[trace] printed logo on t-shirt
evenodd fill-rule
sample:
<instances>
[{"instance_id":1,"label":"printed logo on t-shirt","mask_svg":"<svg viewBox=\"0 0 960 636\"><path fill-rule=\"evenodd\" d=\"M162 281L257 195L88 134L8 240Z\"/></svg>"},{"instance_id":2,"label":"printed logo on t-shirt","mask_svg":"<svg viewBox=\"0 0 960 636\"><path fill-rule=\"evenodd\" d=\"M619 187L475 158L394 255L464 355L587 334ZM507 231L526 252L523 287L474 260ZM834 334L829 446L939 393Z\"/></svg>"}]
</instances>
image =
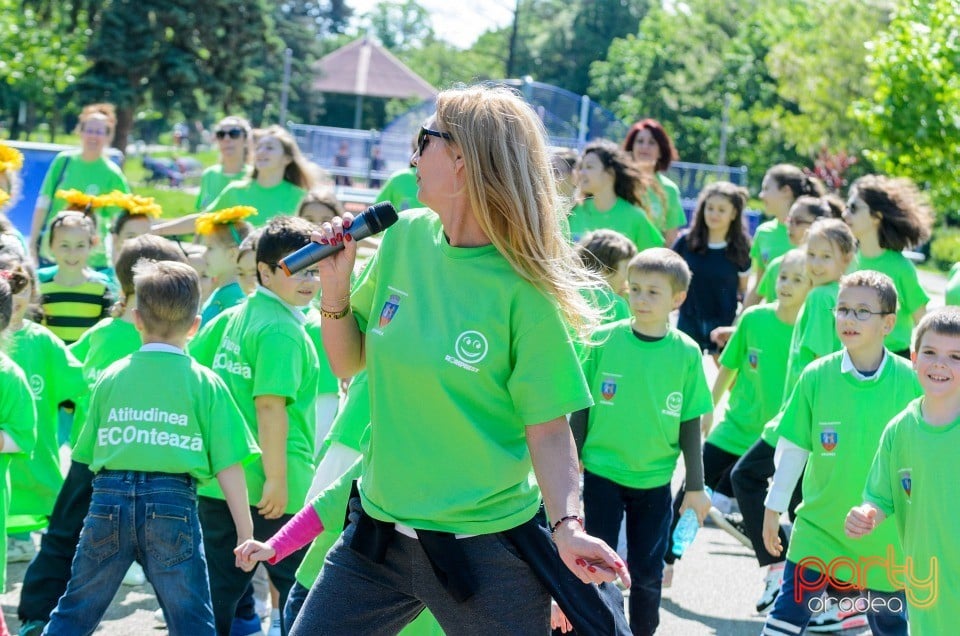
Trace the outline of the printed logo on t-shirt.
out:
<instances>
[{"instance_id":1,"label":"printed logo on t-shirt","mask_svg":"<svg viewBox=\"0 0 960 636\"><path fill-rule=\"evenodd\" d=\"M446 355L445 360L455 365L473 372L477 372L480 370L474 365L481 362L486 356L488 352L488 343L487 339L481 332L473 330L468 330L459 334L454 343L454 352L456 356Z\"/></svg>"},{"instance_id":2,"label":"printed logo on t-shirt","mask_svg":"<svg viewBox=\"0 0 960 636\"><path fill-rule=\"evenodd\" d=\"M836 426L839 422L831 422L827 423L820 423L821 428L820 437L819 437L821 445L825 452L820 455L835 455L834 451L838 445L839 435Z\"/></svg>"},{"instance_id":3,"label":"printed logo on t-shirt","mask_svg":"<svg viewBox=\"0 0 960 636\"><path fill-rule=\"evenodd\" d=\"M617 374L606 373L602 374L603 379L600 386L601 394L603 401L599 404L614 405L614 398L616 394L618 386L618 379L623 376Z\"/></svg>"},{"instance_id":4,"label":"printed logo on t-shirt","mask_svg":"<svg viewBox=\"0 0 960 636\"><path fill-rule=\"evenodd\" d=\"M681 410L683 402L683 396L681 392L672 392L667 396L665 406L667 407L661 412L664 414L679 417L681 414Z\"/></svg>"},{"instance_id":5,"label":"printed logo on t-shirt","mask_svg":"<svg viewBox=\"0 0 960 636\"><path fill-rule=\"evenodd\" d=\"M35 400L40 400L45 386L45 381L42 375L34 374L29 377L29 382L32 393Z\"/></svg>"},{"instance_id":6,"label":"printed logo on t-shirt","mask_svg":"<svg viewBox=\"0 0 960 636\"><path fill-rule=\"evenodd\" d=\"M203 449L202 437L197 433L183 434L175 430L164 430L147 424L187 427L189 422L187 414L165 411L156 407L141 409L126 407L110 408L106 424L97 431L97 444L101 447L126 445L168 446L200 453Z\"/></svg>"},{"instance_id":7,"label":"printed logo on t-shirt","mask_svg":"<svg viewBox=\"0 0 960 636\"><path fill-rule=\"evenodd\" d=\"M909 501L912 489L912 469L909 468L899 469L900 483Z\"/></svg>"},{"instance_id":8,"label":"printed logo on t-shirt","mask_svg":"<svg viewBox=\"0 0 960 636\"><path fill-rule=\"evenodd\" d=\"M399 310L402 299L409 294L393 287L388 287L391 293L386 300L383 305L380 312L377 326L370 331L378 335L383 335L383 330L394 318Z\"/></svg>"},{"instance_id":9,"label":"printed logo on t-shirt","mask_svg":"<svg viewBox=\"0 0 960 636\"><path fill-rule=\"evenodd\" d=\"M757 370L758 366L760 350L755 348L749 348L747 356L748 364L752 370Z\"/></svg>"},{"instance_id":10,"label":"printed logo on t-shirt","mask_svg":"<svg viewBox=\"0 0 960 636\"><path fill-rule=\"evenodd\" d=\"M221 342L220 347L215 355L212 367L214 371L223 371L229 374L241 376L245 379L252 379L252 370L250 365L240 360L241 349L239 344L224 336Z\"/></svg>"}]
</instances>

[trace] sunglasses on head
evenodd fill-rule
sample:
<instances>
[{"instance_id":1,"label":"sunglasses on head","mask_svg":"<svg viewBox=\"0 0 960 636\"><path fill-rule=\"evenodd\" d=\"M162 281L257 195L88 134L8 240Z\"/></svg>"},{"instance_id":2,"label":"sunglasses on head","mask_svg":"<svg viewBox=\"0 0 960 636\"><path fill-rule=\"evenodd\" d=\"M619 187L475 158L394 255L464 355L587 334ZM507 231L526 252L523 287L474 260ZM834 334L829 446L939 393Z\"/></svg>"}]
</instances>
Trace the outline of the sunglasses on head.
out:
<instances>
[{"instance_id":1,"label":"sunglasses on head","mask_svg":"<svg viewBox=\"0 0 960 636\"><path fill-rule=\"evenodd\" d=\"M429 137L436 137L448 140L453 139L449 133L436 131L421 127L420 131L418 134L417 141L418 155L422 155L429 142Z\"/></svg>"},{"instance_id":2,"label":"sunglasses on head","mask_svg":"<svg viewBox=\"0 0 960 636\"><path fill-rule=\"evenodd\" d=\"M241 137L245 134L243 130L238 128L234 128L227 130L218 130L214 133L217 139L221 140L228 136L232 139L237 139Z\"/></svg>"}]
</instances>

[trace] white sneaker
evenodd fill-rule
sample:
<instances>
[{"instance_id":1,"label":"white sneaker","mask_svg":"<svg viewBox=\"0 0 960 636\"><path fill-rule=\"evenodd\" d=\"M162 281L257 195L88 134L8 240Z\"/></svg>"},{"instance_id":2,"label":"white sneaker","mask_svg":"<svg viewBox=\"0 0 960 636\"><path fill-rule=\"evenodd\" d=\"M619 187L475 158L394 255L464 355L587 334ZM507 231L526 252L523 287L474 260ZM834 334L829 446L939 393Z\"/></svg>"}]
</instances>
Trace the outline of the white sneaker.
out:
<instances>
[{"instance_id":1,"label":"white sneaker","mask_svg":"<svg viewBox=\"0 0 960 636\"><path fill-rule=\"evenodd\" d=\"M145 573L139 563L133 562L122 580L122 585L135 586L143 585L146 581Z\"/></svg>"},{"instance_id":2,"label":"white sneaker","mask_svg":"<svg viewBox=\"0 0 960 636\"><path fill-rule=\"evenodd\" d=\"M764 615L772 608L779 594L783 579L784 562L769 565L765 579L764 588L760 597L756 604L756 609L759 614Z\"/></svg>"},{"instance_id":3,"label":"white sneaker","mask_svg":"<svg viewBox=\"0 0 960 636\"><path fill-rule=\"evenodd\" d=\"M271 620L267 636L281 636L282 632L281 627L281 618L279 610L271 610L270 619Z\"/></svg>"},{"instance_id":4,"label":"white sneaker","mask_svg":"<svg viewBox=\"0 0 960 636\"><path fill-rule=\"evenodd\" d=\"M157 609L154 613L154 619L162 626L166 626L166 621L165 616L162 609Z\"/></svg>"},{"instance_id":5,"label":"white sneaker","mask_svg":"<svg viewBox=\"0 0 960 636\"><path fill-rule=\"evenodd\" d=\"M36 555L37 550L32 538L28 539L19 539L8 537L7 552L7 563L29 562Z\"/></svg>"},{"instance_id":6,"label":"white sneaker","mask_svg":"<svg viewBox=\"0 0 960 636\"><path fill-rule=\"evenodd\" d=\"M868 625L866 614L853 609L849 611L840 610L840 603L832 603L825 611L814 616L808 624L807 631L813 633L832 633L852 629L864 627Z\"/></svg>"}]
</instances>

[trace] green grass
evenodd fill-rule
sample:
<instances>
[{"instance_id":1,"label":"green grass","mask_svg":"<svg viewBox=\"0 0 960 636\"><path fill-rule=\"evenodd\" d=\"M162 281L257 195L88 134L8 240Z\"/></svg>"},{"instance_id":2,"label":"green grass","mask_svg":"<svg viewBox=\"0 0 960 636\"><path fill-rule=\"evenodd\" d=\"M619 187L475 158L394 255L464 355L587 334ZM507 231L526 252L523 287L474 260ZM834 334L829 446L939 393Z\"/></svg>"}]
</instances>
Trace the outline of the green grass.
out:
<instances>
[{"instance_id":1,"label":"green grass","mask_svg":"<svg viewBox=\"0 0 960 636\"><path fill-rule=\"evenodd\" d=\"M148 171L144 169L141 158L132 156L125 161L124 172L134 193L146 196L153 197L163 210L162 218L176 218L195 211L196 191L196 180L189 180L186 187L195 186L187 190L180 188L160 187L153 184L147 184ZM201 152L191 156L202 162L204 168L216 163L219 155L215 150ZM182 156L186 153L178 153L167 151L152 153L154 157Z\"/></svg>"}]
</instances>

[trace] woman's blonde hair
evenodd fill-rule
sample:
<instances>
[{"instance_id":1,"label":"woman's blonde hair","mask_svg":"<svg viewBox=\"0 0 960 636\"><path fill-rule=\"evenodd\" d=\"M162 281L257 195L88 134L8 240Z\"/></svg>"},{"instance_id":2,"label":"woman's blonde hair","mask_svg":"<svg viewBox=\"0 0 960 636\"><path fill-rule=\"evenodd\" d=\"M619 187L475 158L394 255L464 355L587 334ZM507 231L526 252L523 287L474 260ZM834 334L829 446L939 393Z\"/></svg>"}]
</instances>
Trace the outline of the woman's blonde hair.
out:
<instances>
[{"instance_id":1,"label":"woman's blonde hair","mask_svg":"<svg viewBox=\"0 0 960 636\"><path fill-rule=\"evenodd\" d=\"M477 222L494 245L520 276L555 298L568 324L584 338L599 322L599 311L588 303L580 291L602 286L600 277L584 268L562 230L559 196L544 127L537 115L521 98L517 92L504 87L478 85L443 91L438 95L436 119L439 129L450 134L452 143L459 148L464 160L467 196Z\"/></svg>"}]
</instances>

